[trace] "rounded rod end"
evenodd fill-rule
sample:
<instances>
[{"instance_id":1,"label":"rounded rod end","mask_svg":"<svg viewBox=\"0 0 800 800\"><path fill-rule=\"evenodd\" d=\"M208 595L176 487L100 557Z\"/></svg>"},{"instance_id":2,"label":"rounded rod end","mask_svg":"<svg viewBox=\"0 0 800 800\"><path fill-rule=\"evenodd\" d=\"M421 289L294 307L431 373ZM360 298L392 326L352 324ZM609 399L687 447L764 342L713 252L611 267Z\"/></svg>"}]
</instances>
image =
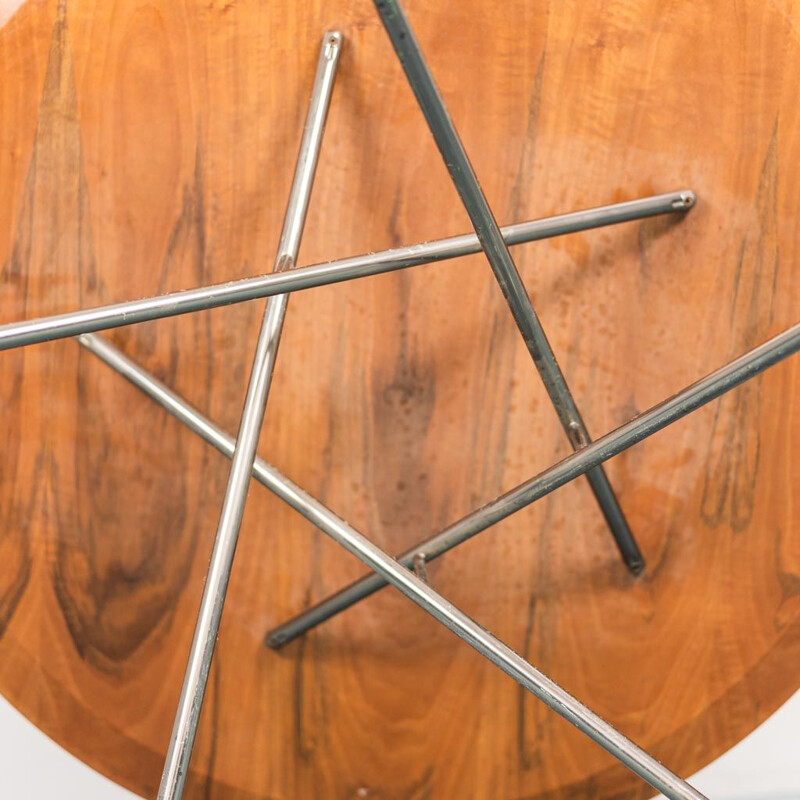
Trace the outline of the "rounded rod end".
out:
<instances>
[{"instance_id":1,"label":"rounded rod end","mask_svg":"<svg viewBox=\"0 0 800 800\"><path fill-rule=\"evenodd\" d=\"M277 632L267 634L265 638L265 646L270 649L277 650L281 648L290 638L288 634L276 631Z\"/></svg>"},{"instance_id":2,"label":"rounded rod end","mask_svg":"<svg viewBox=\"0 0 800 800\"><path fill-rule=\"evenodd\" d=\"M673 206L676 210L687 210L693 207L697 201L697 195L691 190L684 190L679 193L679 197L674 201Z\"/></svg>"},{"instance_id":3,"label":"rounded rod end","mask_svg":"<svg viewBox=\"0 0 800 800\"><path fill-rule=\"evenodd\" d=\"M331 30L326 32L325 37L325 45L328 47L341 47L343 36L341 32L337 30ZM326 55L333 55L330 51L326 49Z\"/></svg>"}]
</instances>

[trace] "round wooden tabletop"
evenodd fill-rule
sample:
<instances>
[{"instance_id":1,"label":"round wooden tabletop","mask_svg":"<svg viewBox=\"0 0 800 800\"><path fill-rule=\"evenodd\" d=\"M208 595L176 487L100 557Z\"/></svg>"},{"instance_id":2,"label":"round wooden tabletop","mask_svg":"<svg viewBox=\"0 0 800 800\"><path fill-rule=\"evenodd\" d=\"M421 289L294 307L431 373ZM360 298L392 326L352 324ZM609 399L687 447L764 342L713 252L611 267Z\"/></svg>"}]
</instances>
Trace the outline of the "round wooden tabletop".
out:
<instances>
[{"instance_id":1,"label":"round wooden tabletop","mask_svg":"<svg viewBox=\"0 0 800 800\"><path fill-rule=\"evenodd\" d=\"M497 218L503 224L683 188L697 191L698 205L683 218L660 217L517 247L513 253L591 432L599 436L796 321L800 283L800 10L791 0L677 3L670 0L412 2L407 10ZM0 31L0 320L4 322L267 272L272 266L322 34L335 26L346 38L300 259L303 264L469 231L469 223L370 1L27 0ZM794 358L609 462L608 471L649 564L639 579L627 574L583 478L534 504L429 566L430 580L444 595L674 770L687 776L741 739L800 686L800 525L796 503L800 480L800 362ZM71 340L1 353L0 565L0 691L46 733L87 763L146 797L155 797L227 476L228 462ZM365 572L362 566L264 488L251 488L186 796L219 800L282 798L644 798L652 790L393 589L385 590L277 652L263 647L265 631ZM570 450L485 259L472 257L298 293L292 297L259 453L389 552L399 552L565 456ZM237 429L263 301L115 330L110 339L231 432Z\"/></svg>"}]
</instances>

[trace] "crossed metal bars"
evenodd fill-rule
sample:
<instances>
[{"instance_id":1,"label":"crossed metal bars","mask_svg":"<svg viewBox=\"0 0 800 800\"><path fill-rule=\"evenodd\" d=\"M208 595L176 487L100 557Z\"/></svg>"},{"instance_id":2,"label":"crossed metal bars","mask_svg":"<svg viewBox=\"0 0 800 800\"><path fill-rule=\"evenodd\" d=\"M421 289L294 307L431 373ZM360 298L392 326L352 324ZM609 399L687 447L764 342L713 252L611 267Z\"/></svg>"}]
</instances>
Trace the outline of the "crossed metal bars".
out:
<instances>
[{"instance_id":1,"label":"crossed metal bars","mask_svg":"<svg viewBox=\"0 0 800 800\"><path fill-rule=\"evenodd\" d=\"M696 202L692 191L683 191L498 229L401 7L393 0L374 1L477 233L294 270L301 238L342 42L339 32L325 33L273 275L0 326L0 350L78 334L78 341L233 461L159 792L159 800L176 800L182 797L251 475L370 567L375 572L269 633L267 642L275 647L390 583L668 797L699 800L704 796L659 763L427 585L410 568L435 557L577 477L586 474L627 566L636 573L644 563L601 466L606 460L800 350L800 323L771 339L598 440L591 442L506 245L689 208ZM270 465L255 456L288 300L288 292L450 258L484 250L575 452L567 458L445 529L395 560ZM230 436L95 332L99 330L268 296L237 439Z\"/></svg>"}]
</instances>

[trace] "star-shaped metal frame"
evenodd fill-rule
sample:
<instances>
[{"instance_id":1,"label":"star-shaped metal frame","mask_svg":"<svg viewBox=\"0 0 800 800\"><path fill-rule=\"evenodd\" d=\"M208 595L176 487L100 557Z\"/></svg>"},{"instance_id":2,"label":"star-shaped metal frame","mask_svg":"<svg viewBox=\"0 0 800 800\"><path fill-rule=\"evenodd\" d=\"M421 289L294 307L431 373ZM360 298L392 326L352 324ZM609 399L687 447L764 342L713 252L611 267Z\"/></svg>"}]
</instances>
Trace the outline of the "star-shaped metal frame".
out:
<instances>
[{"instance_id":1,"label":"star-shaped metal frame","mask_svg":"<svg viewBox=\"0 0 800 800\"><path fill-rule=\"evenodd\" d=\"M295 269L342 42L340 32L325 33L274 269L270 275L0 326L0 350L71 336L233 461L158 796L162 800L182 798L251 475L373 570L370 574L268 633L267 644L275 648L390 583L671 800L701 800L704 796L611 726L439 594L425 581L424 564L579 476L586 475L627 567L636 575L645 564L602 467L603 462L800 350L800 322L592 443L507 247L511 245L659 214L687 211L697 198L688 190L498 228L406 17L397 0L373 0L474 227L476 233ZM256 454L289 295L294 291L442 260L484 251L575 453L395 558L391 557ZM212 308L268 296L237 438L232 437L98 334L100 330Z\"/></svg>"}]
</instances>

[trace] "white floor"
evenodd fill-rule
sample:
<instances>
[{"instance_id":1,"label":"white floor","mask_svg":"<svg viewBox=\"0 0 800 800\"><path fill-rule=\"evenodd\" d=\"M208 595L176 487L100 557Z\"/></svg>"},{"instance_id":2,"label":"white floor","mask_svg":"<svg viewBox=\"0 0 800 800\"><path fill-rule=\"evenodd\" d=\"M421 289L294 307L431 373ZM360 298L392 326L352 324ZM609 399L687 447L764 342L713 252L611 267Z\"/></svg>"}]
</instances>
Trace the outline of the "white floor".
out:
<instances>
[{"instance_id":1,"label":"white floor","mask_svg":"<svg viewBox=\"0 0 800 800\"><path fill-rule=\"evenodd\" d=\"M30 800L133 800L135 796L106 779L70 755L37 729L0 697L0 797ZM712 800L800 800L800 691L793 698L755 732L693 778L692 783Z\"/></svg>"},{"instance_id":2,"label":"white floor","mask_svg":"<svg viewBox=\"0 0 800 800\"><path fill-rule=\"evenodd\" d=\"M2 27L20 6L23 4L24 0L0 0L0 27Z\"/></svg>"},{"instance_id":3,"label":"white floor","mask_svg":"<svg viewBox=\"0 0 800 800\"><path fill-rule=\"evenodd\" d=\"M800 800L800 692L797 692L783 707L752 733L720 758L691 778L690 783L713 800Z\"/></svg>"},{"instance_id":4,"label":"white floor","mask_svg":"<svg viewBox=\"0 0 800 800\"><path fill-rule=\"evenodd\" d=\"M17 800L135 800L137 796L125 790L93 770L63 749L38 729L4 699L0 696L0 798L13 798Z\"/></svg>"}]
</instances>

